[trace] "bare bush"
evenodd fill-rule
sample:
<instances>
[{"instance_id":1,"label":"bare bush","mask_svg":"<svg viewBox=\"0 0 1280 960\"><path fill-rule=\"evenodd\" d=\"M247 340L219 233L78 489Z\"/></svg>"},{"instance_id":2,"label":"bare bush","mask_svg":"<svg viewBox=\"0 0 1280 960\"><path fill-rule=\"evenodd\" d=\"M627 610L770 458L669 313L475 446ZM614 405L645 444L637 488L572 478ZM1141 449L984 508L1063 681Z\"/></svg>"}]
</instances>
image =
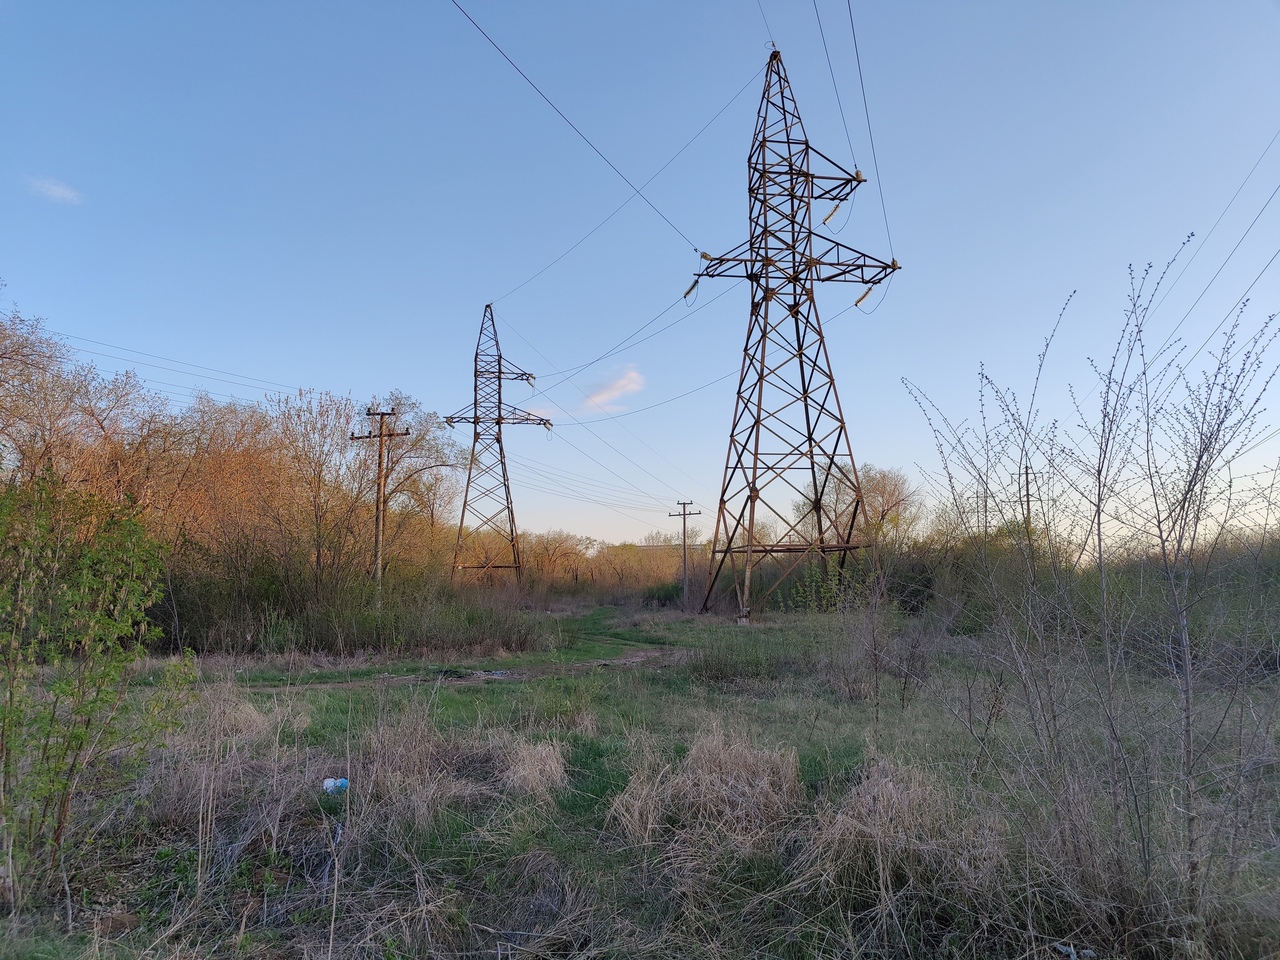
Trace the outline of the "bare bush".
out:
<instances>
[{"instance_id":1,"label":"bare bush","mask_svg":"<svg viewBox=\"0 0 1280 960\"><path fill-rule=\"evenodd\" d=\"M1241 539L1269 542L1267 485L1243 480L1234 468L1260 434L1261 399L1272 377L1264 355L1274 335L1270 318L1247 336L1238 315L1198 370L1176 345L1150 350L1145 325L1155 291L1150 272L1134 279L1124 326L1109 362L1094 365L1095 389L1076 400L1077 427L1044 421L1037 403L1049 338L1027 403L982 374L978 422L954 422L912 388L935 431L953 534L949 588L963 628L983 638L992 670L1007 680L1008 724L974 709L972 696L952 708L978 741L999 789L975 803L1007 806L1047 886L1070 893L1071 909L1100 937L1128 948L1163 939L1195 955L1238 926L1237 898L1276 885L1250 865L1276 838L1258 791L1271 791L1246 772L1267 764L1275 722L1274 681L1238 667L1257 658L1240 651L1258 638L1260 606L1214 588L1235 564L1231 545ZM1096 394L1096 414L1084 402Z\"/></svg>"}]
</instances>

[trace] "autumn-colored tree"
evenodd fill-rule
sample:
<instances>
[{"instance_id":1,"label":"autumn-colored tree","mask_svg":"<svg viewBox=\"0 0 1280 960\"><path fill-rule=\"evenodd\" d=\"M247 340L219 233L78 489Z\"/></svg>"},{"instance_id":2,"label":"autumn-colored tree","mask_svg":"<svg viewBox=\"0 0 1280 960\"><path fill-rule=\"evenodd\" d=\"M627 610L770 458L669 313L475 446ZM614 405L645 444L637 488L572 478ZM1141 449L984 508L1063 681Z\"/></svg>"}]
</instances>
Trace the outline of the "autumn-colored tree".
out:
<instances>
[{"instance_id":1,"label":"autumn-colored tree","mask_svg":"<svg viewBox=\"0 0 1280 960\"><path fill-rule=\"evenodd\" d=\"M589 566L592 552L597 542L591 538L561 530L553 530L542 533L527 534L522 537L522 553L527 569L538 583L549 586L568 586L579 583L584 577L589 580Z\"/></svg>"}]
</instances>

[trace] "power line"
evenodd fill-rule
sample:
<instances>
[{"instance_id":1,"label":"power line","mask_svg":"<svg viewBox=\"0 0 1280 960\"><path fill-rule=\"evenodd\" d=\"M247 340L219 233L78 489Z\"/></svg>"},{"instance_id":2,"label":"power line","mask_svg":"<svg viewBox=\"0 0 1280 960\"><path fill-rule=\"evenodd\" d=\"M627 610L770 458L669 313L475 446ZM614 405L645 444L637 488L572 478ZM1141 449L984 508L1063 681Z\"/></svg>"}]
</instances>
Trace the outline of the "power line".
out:
<instances>
[{"instance_id":1,"label":"power line","mask_svg":"<svg viewBox=\"0 0 1280 960\"><path fill-rule=\"evenodd\" d=\"M572 382L572 377L588 367L619 352L634 337L675 307L680 302L679 298L649 321L609 350L592 360L575 368L571 368L562 379L548 387L538 391L538 396L544 396L549 400L570 420L572 424L585 427L591 435L629 462L660 483L665 482L640 465L594 431L587 425L597 421L584 421L570 413L568 409L549 396L549 391L567 382ZM714 297L646 337L628 345L633 346L652 338L681 322L700 310L708 306L744 282L740 280ZM679 473L694 482L699 482L681 468L674 464L645 441L624 426L622 427L636 440ZM509 327L545 361L552 363L538 348L503 317L503 322ZM589 401L590 397L578 384L573 384ZM610 416L601 420L617 419Z\"/></svg>"},{"instance_id":2,"label":"power line","mask_svg":"<svg viewBox=\"0 0 1280 960\"><path fill-rule=\"evenodd\" d=\"M1202 250L1203 250L1221 222L1234 203L1280 135L1280 129L1278 129L1242 181L1210 229L1196 249L1167 289L1159 302L1152 309L1151 313L1157 311Z\"/></svg>"},{"instance_id":3,"label":"power line","mask_svg":"<svg viewBox=\"0 0 1280 960\"><path fill-rule=\"evenodd\" d=\"M620 204L602 220L571 246L549 263L518 285L492 301L496 304L519 290L539 277L557 264L608 223L638 195L638 190ZM642 184L640 189L644 189L660 175L694 143L748 88L757 79L764 68L758 72L742 86L719 111L698 130L670 159Z\"/></svg>"},{"instance_id":4,"label":"power line","mask_svg":"<svg viewBox=\"0 0 1280 960\"><path fill-rule=\"evenodd\" d=\"M656 498L652 501L639 499L642 495L574 473L545 468L525 459L510 458L511 462L518 465L528 482L536 482L562 493L568 494L590 502L597 502L632 509L650 511L660 509L661 501Z\"/></svg>"},{"instance_id":5,"label":"power line","mask_svg":"<svg viewBox=\"0 0 1280 960\"><path fill-rule=\"evenodd\" d=\"M1153 359L1161 354L1170 343L1174 335L1202 299L1236 253L1260 217L1280 189L1279 183L1241 236L1187 311L1165 338L1153 355ZM1192 260L1202 250L1213 233L1280 134L1278 130L1226 205L1210 230L1192 256ZM1273 255L1246 290L1208 336L1186 362L1188 362L1200 353L1244 299L1275 260L1277 255ZM1155 312L1168 296L1169 292L1190 265L1189 260L1159 302L1146 314L1148 318ZM1098 388L1096 382L1081 399L1081 403L1089 399ZM1171 383L1161 398L1167 397L1174 387Z\"/></svg>"},{"instance_id":6,"label":"power line","mask_svg":"<svg viewBox=\"0 0 1280 960\"><path fill-rule=\"evenodd\" d=\"M194 392L212 397L220 397L229 401L247 403L257 406L257 401L250 401L227 394L198 389L187 385L177 384L145 377L139 375L134 371L128 371L133 373L154 392L165 394L174 400L190 399L190 395Z\"/></svg>"},{"instance_id":7,"label":"power line","mask_svg":"<svg viewBox=\"0 0 1280 960\"><path fill-rule=\"evenodd\" d=\"M669 484L593 430L588 426L586 428L589 434L627 462L658 483L672 489ZM584 425L564 407L552 398L551 402L567 417L579 425ZM603 468L609 470L605 465L595 458L590 456L566 438L564 438L566 442L580 453L587 456ZM633 484L636 490L646 496L653 496ZM650 448L651 452L657 453ZM644 444L647 448L649 444Z\"/></svg>"},{"instance_id":8,"label":"power line","mask_svg":"<svg viewBox=\"0 0 1280 960\"><path fill-rule=\"evenodd\" d=\"M1195 351L1191 355L1186 362L1190 362L1203 350L1236 310L1244 303L1245 299L1257 283L1280 255L1280 247L1270 258L1244 292Z\"/></svg>"},{"instance_id":9,"label":"power line","mask_svg":"<svg viewBox=\"0 0 1280 960\"><path fill-rule=\"evenodd\" d=\"M588 426L586 428L590 434L625 460L630 463L642 472L659 483L665 485L665 481L655 475L641 464L633 459L603 438ZM567 438L563 438L569 445L608 472L613 472L600 461L583 450ZM580 422L566 408L553 398L547 397L565 416L576 423ZM545 356L537 347L522 336L526 343L543 359L550 363ZM627 483L644 496L651 497L652 495L640 488L628 479ZM508 322L504 319L504 323Z\"/></svg>"},{"instance_id":10,"label":"power line","mask_svg":"<svg viewBox=\"0 0 1280 960\"><path fill-rule=\"evenodd\" d=\"M590 435L607 447L620 457L660 484L674 490L667 482L653 473L640 463L625 453L575 416L566 408L552 397L546 398L576 425L583 426ZM646 442L624 426L622 428L647 449L673 469L690 479L698 482L679 467L670 461ZM566 437L562 437L566 443L610 473L615 473L600 461L584 451ZM657 500L658 498L634 484L628 479L627 484L644 496ZM592 399L578 385L574 384L590 401ZM536 347L530 344L532 348L542 356Z\"/></svg>"},{"instance_id":11,"label":"power line","mask_svg":"<svg viewBox=\"0 0 1280 960\"><path fill-rule=\"evenodd\" d=\"M538 389L537 394L543 394L567 381L577 374L598 362L621 351L630 339L672 310L681 301L677 299L609 350L593 359L576 366L548 371L547 376L559 376L563 378L549 387ZM535 344L522 334L519 329L504 317L503 322L528 346L540 355L546 362L551 363L538 349Z\"/></svg>"},{"instance_id":12,"label":"power line","mask_svg":"<svg viewBox=\"0 0 1280 960\"><path fill-rule=\"evenodd\" d=\"M588 426L561 404L545 392L541 393L576 425L584 426L590 434L617 454L656 481L674 491L672 487L641 464L627 455ZM697 484L697 479L691 477L681 468L672 462L624 425L623 429L634 439L674 470ZM573 383L574 387L591 403L603 410L603 406L596 401L578 383ZM560 382L573 382L571 378L567 377ZM536 347L530 344L533 349L546 359Z\"/></svg>"},{"instance_id":13,"label":"power line","mask_svg":"<svg viewBox=\"0 0 1280 960\"><path fill-rule=\"evenodd\" d=\"M648 411L686 397L715 385L738 374L738 370L732 370L726 374L700 386L680 394L644 407L610 416L591 420L580 421L578 425L583 425L608 422Z\"/></svg>"},{"instance_id":14,"label":"power line","mask_svg":"<svg viewBox=\"0 0 1280 960\"><path fill-rule=\"evenodd\" d=\"M164 356L151 354L131 348L79 336L64 333L46 328L53 335L105 347L171 363L175 363L201 370L233 377L243 380L250 380L285 388L292 391L302 389L296 386L215 368L211 368Z\"/></svg>"},{"instance_id":15,"label":"power line","mask_svg":"<svg viewBox=\"0 0 1280 960\"><path fill-rule=\"evenodd\" d=\"M819 10L817 0L813 0L813 6L819 29L821 39L841 118L851 158L856 168L856 157L846 119L827 44Z\"/></svg>"},{"instance_id":16,"label":"power line","mask_svg":"<svg viewBox=\"0 0 1280 960\"><path fill-rule=\"evenodd\" d=\"M592 431L588 430L592 435L603 443L616 453L638 468L647 475L661 484L663 481L629 457L624 454L611 444L604 440ZM597 458L588 453L576 444L563 435L559 435L561 439L580 454L595 463L607 472L618 476L618 474L609 468ZM659 499L628 480L628 484L645 497L650 497L656 500Z\"/></svg>"},{"instance_id":17,"label":"power line","mask_svg":"<svg viewBox=\"0 0 1280 960\"><path fill-rule=\"evenodd\" d=\"M762 0L757 0L757 5L771 43L776 49L776 44L768 21L763 8Z\"/></svg>"},{"instance_id":18,"label":"power line","mask_svg":"<svg viewBox=\"0 0 1280 960\"><path fill-rule=\"evenodd\" d=\"M571 491L563 487L525 478L518 477L513 482L515 486L578 502L591 504L619 511L627 510L658 513L663 512L664 508L626 502L619 502Z\"/></svg>"},{"instance_id":19,"label":"power line","mask_svg":"<svg viewBox=\"0 0 1280 960\"><path fill-rule=\"evenodd\" d=\"M604 508L636 523L647 526L651 529L659 529L654 524L639 517L634 516L623 509L608 503L571 496L566 494L562 491L551 488L543 488L531 485L526 481L523 486L543 493L563 499L586 503Z\"/></svg>"},{"instance_id":20,"label":"power line","mask_svg":"<svg viewBox=\"0 0 1280 960\"><path fill-rule=\"evenodd\" d=\"M170 395L173 400L187 399L192 392L236 402L260 405L261 401L207 389L201 385L205 381L213 381L264 393L280 393L285 390L294 391L304 389L293 385L197 364L120 345L67 333L46 327L47 332L57 337L93 344L139 356L181 365L190 369L182 369L76 346L69 346L78 354L115 360L133 365L108 371L114 373L131 372L156 392ZM145 375L136 370L137 365L193 377L196 383L180 384ZM221 374L238 379L226 379L219 377L207 377L192 371L204 371ZM264 384L273 385L284 389L276 390L265 388Z\"/></svg>"},{"instance_id":21,"label":"power line","mask_svg":"<svg viewBox=\"0 0 1280 960\"><path fill-rule=\"evenodd\" d=\"M479 25L457 0L450 0L453 4L472 24L497 51L594 152L669 226L697 252L696 245L664 214L621 171L556 105Z\"/></svg>"},{"instance_id":22,"label":"power line","mask_svg":"<svg viewBox=\"0 0 1280 960\"><path fill-rule=\"evenodd\" d=\"M851 0L846 0L846 4L850 23L861 91L873 160L873 167L881 204L889 250L892 258L894 253L891 235L883 193L882 180L879 171L873 131L869 115L869 110L859 53L853 14L851 6Z\"/></svg>"},{"instance_id":23,"label":"power line","mask_svg":"<svg viewBox=\"0 0 1280 960\"><path fill-rule=\"evenodd\" d=\"M181 369L115 355L83 348L72 348L81 353L138 365L199 378L260 391L267 393L279 393L283 391L276 389L264 389L261 385L218 377L205 376ZM183 361L170 361L178 364Z\"/></svg>"},{"instance_id":24,"label":"power line","mask_svg":"<svg viewBox=\"0 0 1280 960\"><path fill-rule=\"evenodd\" d=\"M1174 335L1186 320L1233 257L1267 208L1280 190L1280 182L1270 195L1230 252L1183 316L1172 329L1156 352L1155 357L1167 346ZM1215 334L1222 324L1220 323L1215 329ZM1252 289L1252 283L1248 289Z\"/></svg>"},{"instance_id":25,"label":"power line","mask_svg":"<svg viewBox=\"0 0 1280 960\"><path fill-rule=\"evenodd\" d=\"M1280 435L1280 428L1276 428L1246 448L1240 451L1237 456L1244 456L1250 453L1254 450Z\"/></svg>"},{"instance_id":26,"label":"power line","mask_svg":"<svg viewBox=\"0 0 1280 960\"><path fill-rule=\"evenodd\" d=\"M101 375L109 373L113 375L132 374L149 389L154 393L167 394L174 400L189 399L192 393L222 398L229 401L257 406L261 402L206 389L193 384L179 384L143 375L133 368L98 371ZM74 347L79 352L87 352Z\"/></svg>"},{"instance_id":27,"label":"power line","mask_svg":"<svg viewBox=\"0 0 1280 960\"><path fill-rule=\"evenodd\" d=\"M583 494L612 498L612 502L621 502L623 498L634 497L634 491L623 486L605 481L595 479L527 457L510 455L509 459L546 480L568 487L573 487ZM633 505L649 508L654 505L632 500ZM652 496L653 503L666 503L664 499Z\"/></svg>"},{"instance_id":28,"label":"power line","mask_svg":"<svg viewBox=\"0 0 1280 960\"><path fill-rule=\"evenodd\" d=\"M584 499L642 510L660 509L654 505L661 502L657 497L651 502L639 499L636 493L610 484L588 478L576 473L568 473L540 467L531 462L512 458L512 463L518 463L521 469L529 473L539 482L549 484L559 491L571 493Z\"/></svg>"},{"instance_id":29,"label":"power line","mask_svg":"<svg viewBox=\"0 0 1280 960\"><path fill-rule=\"evenodd\" d=\"M538 395L543 395L569 381L578 374L598 363L655 337L681 323L726 295L745 281L739 280L704 303L701 303L670 323L637 340L633 339L650 326L673 309L682 301L683 297L677 299L618 343L593 359L577 366L555 372L563 377L548 387L538 390ZM551 361L543 355L534 344L513 328L514 332L550 364ZM504 319L504 323L510 324Z\"/></svg>"}]
</instances>

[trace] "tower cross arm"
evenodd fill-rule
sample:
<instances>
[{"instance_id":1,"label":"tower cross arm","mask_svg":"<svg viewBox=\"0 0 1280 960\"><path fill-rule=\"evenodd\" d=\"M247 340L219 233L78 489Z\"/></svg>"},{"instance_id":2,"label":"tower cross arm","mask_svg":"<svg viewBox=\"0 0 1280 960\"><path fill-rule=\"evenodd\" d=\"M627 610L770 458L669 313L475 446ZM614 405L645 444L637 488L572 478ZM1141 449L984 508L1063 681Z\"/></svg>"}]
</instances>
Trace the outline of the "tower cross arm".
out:
<instances>
[{"instance_id":1,"label":"tower cross arm","mask_svg":"<svg viewBox=\"0 0 1280 960\"><path fill-rule=\"evenodd\" d=\"M757 259L751 248L751 241L747 240L740 244L722 256L714 257L704 251L700 255L707 265L695 276L700 277L750 277L755 271L754 266Z\"/></svg>"},{"instance_id":2,"label":"tower cross arm","mask_svg":"<svg viewBox=\"0 0 1280 960\"><path fill-rule=\"evenodd\" d=\"M554 424L547 418L536 415L510 405L503 404L500 410L495 412L491 407L483 414L478 414L470 406L444 418L444 422L451 426L459 424L487 425L504 424L538 425L550 429Z\"/></svg>"},{"instance_id":3,"label":"tower cross arm","mask_svg":"<svg viewBox=\"0 0 1280 960\"><path fill-rule=\"evenodd\" d=\"M814 232L812 236L811 254L809 260L812 271L812 279L816 281L849 281L872 285L879 283L901 268L896 259L886 262L837 241Z\"/></svg>"},{"instance_id":4,"label":"tower cross arm","mask_svg":"<svg viewBox=\"0 0 1280 960\"><path fill-rule=\"evenodd\" d=\"M477 374L486 378L519 381L532 382L536 379L535 375L524 370L512 363L496 351L478 355L476 365Z\"/></svg>"},{"instance_id":5,"label":"tower cross arm","mask_svg":"<svg viewBox=\"0 0 1280 960\"><path fill-rule=\"evenodd\" d=\"M806 259L812 272L811 279L815 281L849 281L872 285L879 283L901 267L896 260L886 262L816 232L812 234L812 246ZM752 279L759 275L760 266L768 266L768 261L761 262L751 249L751 244L748 240L722 256L716 257L702 253L706 266L696 277L741 277Z\"/></svg>"},{"instance_id":6,"label":"tower cross arm","mask_svg":"<svg viewBox=\"0 0 1280 960\"><path fill-rule=\"evenodd\" d=\"M443 418L445 424L451 426L461 423L475 423L478 419L475 415L473 406L469 405Z\"/></svg>"},{"instance_id":7,"label":"tower cross arm","mask_svg":"<svg viewBox=\"0 0 1280 960\"><path fill-rule=\"evenodd\" d=\"M812 201L830 201L839 204L850 197L860 184L867 182L861 172L855 169L852 173L810 145L809 152L809 176L812 182Z\"/></svg>"},{"instance_id":8,"label":"tower cross arm","mask_svg":"<svg viewBox=\"0 0 1280 960\"><path fill-rule=\"evenodd\" d=\"M534 374L527 372L502 357L498 365L499 369L498 372L502 379L516 381L533 382L536 378Z\"/></svg>"},{"instance_id":9,"label":"tower cross arm","mask_svg":"<svg viewBox=\"0 0 1280 960\"><path fill-rule=\"evenodd\" d=\"M501 422L505 424L525 424L538 425L550 429L553 425L549 419L503 403L501 410Z\"/></svg>"}]
</instances>

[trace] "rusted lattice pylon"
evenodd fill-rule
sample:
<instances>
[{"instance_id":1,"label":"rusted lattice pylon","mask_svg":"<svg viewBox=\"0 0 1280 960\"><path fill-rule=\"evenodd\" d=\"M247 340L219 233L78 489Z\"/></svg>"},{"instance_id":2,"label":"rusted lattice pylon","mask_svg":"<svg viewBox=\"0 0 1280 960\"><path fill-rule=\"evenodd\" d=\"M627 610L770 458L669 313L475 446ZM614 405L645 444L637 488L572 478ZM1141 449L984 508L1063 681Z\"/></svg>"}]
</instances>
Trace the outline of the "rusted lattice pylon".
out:
<instances>
[{"instance_id":1,"label":"rusted lattice pylon","mask_svg":"<svg viewBox=\"0 0 1280 960\"><path fill-rule=\"evenodd\" d=\"M876 285L898 269L897 260L887 263L813 231L810 211L814 201L840 205L865 180L859 171L849 172L809 145L778 51L771 54L749 162L750 235L747 241L720 258L701 254L709 262L699 277L737 276L751 281L752 305L719 505L705 610L727 563L736 589L740 619L751 617L752 576L765 561L775 566L773 581L756 589L760 602L807 557L841 556L858 547L854 533L862 503L857 473L814 298L814 283L831 279Z\"/></svg>"},{"instance_id":2,"label":"rusted lattice pylon","mask_svg":"<svg viewBox=\"0 0 1280 960\"><path fill-rule=\"evenodd\" d=\"M474 404L444 419L447 424L468 423L473 425L473 445L453 564L453 577L460 571L474 571L477 578L491 578L496 570L513 570L518 582L522 571L518 537L502 438L502 425L507 424L535 424L550 428L550 421L505 403L502 398L503 380L531 382L535 377L503 359L500 349L491 304L487 304L484 311L475 358Z\"/></svg>"}]
</instances>

